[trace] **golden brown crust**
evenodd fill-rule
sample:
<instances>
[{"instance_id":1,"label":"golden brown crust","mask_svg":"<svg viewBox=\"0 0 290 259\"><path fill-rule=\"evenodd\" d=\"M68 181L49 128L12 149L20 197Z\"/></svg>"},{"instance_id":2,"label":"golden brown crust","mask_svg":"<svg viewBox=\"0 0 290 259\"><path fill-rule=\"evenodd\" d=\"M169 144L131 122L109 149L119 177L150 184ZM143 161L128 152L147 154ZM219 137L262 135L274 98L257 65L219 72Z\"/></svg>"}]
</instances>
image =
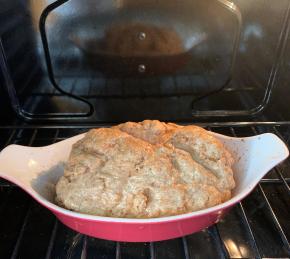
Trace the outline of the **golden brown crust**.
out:
<instances>
[{"instance_id":1,"label":"golden brown crust","mask_svg":"<svg viewBox=\"0 0 290 259\"><path fill-rule=\"evenodd\" d=\"M179 126L175 124L168 124L157 121L146 120L140 123L129 122L110 128L102 128L89 131L84 138L73 145L70 157L65 169L65 173L56 186L57 200L62 206L75 211L103 216L141 218L148 218L175 215L207 208L218 204L230 198L231 191L235 186L231 167L233 163L232 155L225 149L222 143L202 128L195 126Z\"/></svg>"}]
</instances>

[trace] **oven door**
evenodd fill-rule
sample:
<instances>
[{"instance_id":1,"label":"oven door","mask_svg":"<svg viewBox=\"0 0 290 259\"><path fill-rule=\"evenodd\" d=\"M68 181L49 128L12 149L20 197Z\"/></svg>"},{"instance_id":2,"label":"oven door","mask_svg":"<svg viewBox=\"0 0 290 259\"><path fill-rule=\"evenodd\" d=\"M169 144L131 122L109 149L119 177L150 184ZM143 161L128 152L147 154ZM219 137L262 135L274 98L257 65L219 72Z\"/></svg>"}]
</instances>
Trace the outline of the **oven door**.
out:
<instances>
[{"instance_id":1,"label":"oven door","mask_svg":"<svg viewBox=\"0 0 290 259\"><path fill-rule=\"evenodd\" d=\"M288 51L289 1L268 2L257 0L248 1L208 0L176 0L162 1L144 0L140 1L122 0L115 1L99 0L85 0L31 1L24 9L19 0L14 7L7 2L1 6L1 18L2 22L1 37L3 48L0 55L1 69L6 79L4 85L10 95L11 102L18 115L27 120L62 120L89 122L104 122L134 120L140 120L150 118L175 121L233 120L237 121L254 119L260 121L289 119L286 102L279 101L281 95L287 99L289 95L287 66L289 59ZM21 15L16 15L17 8L22 10Z\"/></svg>"}]
</instances>

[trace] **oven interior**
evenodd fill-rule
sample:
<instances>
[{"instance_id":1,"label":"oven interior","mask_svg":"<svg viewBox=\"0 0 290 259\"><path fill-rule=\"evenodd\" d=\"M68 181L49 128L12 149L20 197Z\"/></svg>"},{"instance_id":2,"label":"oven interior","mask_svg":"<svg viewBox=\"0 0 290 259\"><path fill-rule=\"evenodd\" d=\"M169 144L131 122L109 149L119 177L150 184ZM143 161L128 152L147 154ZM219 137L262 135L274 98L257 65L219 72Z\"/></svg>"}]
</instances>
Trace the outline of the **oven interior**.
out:
<instances>
[{"instance_id":1,"label":"oven interior","mask_svg":"<svg viewBox=\"0 0 290 259\"><path fill-rule=\"evenodd\" d=\"M130 120L156 119L187 124L194 123L216 132L233 136L248 136L266 132L277 134L289 146L290 130L290 114L288 104L290 100L289 77L290 60L289 19L290 1L238 0L233 1L223 0L143 0L138 2L131 0L11 0L1 1L0 9L0 150L10 144L37 146L47 145L86 131L91 128L111 125ZM0 258L180 258L290 258L290 202L290 184L289 159L269 172L249 196L239 204L219 223L198 233L172 240L150 243L127 243L108 241L92 238L75 232L62 225L53 215L34 201L16 186L4 180L0 180Z\"/></svg>"},{"instance_id":2,"label":"oven interior","mask_svg":"<svg viewBox=\"0 0 290 259\"><path fill-rule=\"evenodd\" d=\"M17 114L26 121L74 121L87 123L104 122L116 122L129 120L156 119L168 121L181 121L251 120L268 121L287 120L287 102L278 102L281 93L286 99L289 61L289 42L288 38L289 24L289 1L283 0L273 3L260 0L245 1L211 0L178 0L163 1L143 0L137 4L130 0L88 0L28 1L12 0L1 5L1 42L0 61L4 87Z\"/></svg>"}]
</instances>

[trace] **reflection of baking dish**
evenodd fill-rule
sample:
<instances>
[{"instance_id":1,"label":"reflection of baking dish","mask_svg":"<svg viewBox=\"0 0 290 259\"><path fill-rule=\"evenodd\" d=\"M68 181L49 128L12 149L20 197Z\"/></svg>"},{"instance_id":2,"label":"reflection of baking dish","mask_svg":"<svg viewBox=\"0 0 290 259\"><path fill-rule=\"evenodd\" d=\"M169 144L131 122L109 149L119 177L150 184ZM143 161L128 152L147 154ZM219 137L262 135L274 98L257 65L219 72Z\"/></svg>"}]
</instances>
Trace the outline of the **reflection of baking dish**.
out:
<instances>
[{"instance_id":1,"label":"reflection of baking dish","mask_svg":"<svg viewBox=\"0 0 290 259\"><path fill-rule=\"evenodd\" d=\"M124 24L110 27L107 29L103 38L96 39L92 37L82 37L76 34L70 35L70 40L82 51L87 62L92 66L108 75L121 75L125 76L136 75L148 75L173 73L188 63L191 49L196 45L201 42L202 38L198 41L192 41L190 48L186 47L177 33L172 30L151 25L139 24Z\"/></svg>"}]
</instances>

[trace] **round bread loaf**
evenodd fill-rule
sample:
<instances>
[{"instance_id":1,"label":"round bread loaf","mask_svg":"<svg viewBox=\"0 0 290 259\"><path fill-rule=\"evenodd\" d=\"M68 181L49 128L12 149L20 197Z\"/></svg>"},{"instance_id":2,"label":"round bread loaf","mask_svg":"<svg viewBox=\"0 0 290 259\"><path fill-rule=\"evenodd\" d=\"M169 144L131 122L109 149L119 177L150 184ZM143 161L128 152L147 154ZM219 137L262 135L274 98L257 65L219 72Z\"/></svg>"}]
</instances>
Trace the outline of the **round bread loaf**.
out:
<instances>
[{"instance_id":1,"label":"round bread loaf","mask_svg":"<svg viewBox=\"0 0 290 259\"><path fill-rule=\"evenodd\" d=\"M140 123L129 122L110 128L102 128L90 130L83 139L74 144L68 161L66 165L64 175L56 185L56 200L61 206L74 211L95 215L115 217L144 218L160 217L186 213L214 206L228 200L231 196L231 191L235 186L232 168L233 158L220 141L215 138L205 130L196 126L179 126L175 124L168 124L157 121L146 120Z\"/></svg>"}]
</instances>

